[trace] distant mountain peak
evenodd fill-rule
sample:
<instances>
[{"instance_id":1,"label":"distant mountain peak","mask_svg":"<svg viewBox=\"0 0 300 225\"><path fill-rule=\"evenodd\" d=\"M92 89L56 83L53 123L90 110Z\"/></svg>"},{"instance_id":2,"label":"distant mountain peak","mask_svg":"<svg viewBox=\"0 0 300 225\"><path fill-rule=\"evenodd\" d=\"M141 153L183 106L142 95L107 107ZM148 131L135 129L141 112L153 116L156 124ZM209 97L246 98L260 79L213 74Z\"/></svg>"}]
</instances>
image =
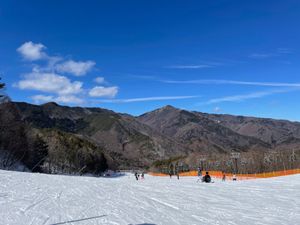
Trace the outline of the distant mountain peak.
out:
<instances>
[{"instance_id":1,"label":"distant mountain peak","mask_svg":"<svg viewBox=\"0 0 300 225\"><path fill-rule=\"evenodd\" d=\"M160 108L161 109L169 109L167 110L174 109L178 109L171 105L166 105Z\"/></svg>"},{"instance_id":2,"label":"distant mountain peak","mask_svg":"<svg viewBox=\"0 0 300 225\"><path fill-rule=\"evenodd\" d=\"M154 111L154 112L158 112L173 111L179 111L180 109L173 107L175 106L170 105L166 105L162 107L155 110Z\"/></svg>"}]
</instances>

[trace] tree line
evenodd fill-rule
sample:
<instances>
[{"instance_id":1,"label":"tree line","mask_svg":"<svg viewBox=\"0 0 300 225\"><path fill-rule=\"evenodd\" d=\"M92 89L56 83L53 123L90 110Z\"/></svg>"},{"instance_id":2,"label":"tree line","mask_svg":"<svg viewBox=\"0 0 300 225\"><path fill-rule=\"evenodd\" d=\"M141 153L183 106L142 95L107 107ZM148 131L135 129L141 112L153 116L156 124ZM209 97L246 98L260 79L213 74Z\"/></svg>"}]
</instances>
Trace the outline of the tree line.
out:
<instances>
[{"instance_id":1,"label":"tree line","mask_svg":"<svg viewBox=\"0 0 300 225\"><path fill-rule=\"evenodd\" d=\"M222 171L230 173L252 174L257 173L271 172L276 171L280 171L300 168L300 147L296 147L289 149L280 149L269 151L263 151L241 152L238 154L239 158L233 158L230 153L209 153L197 154L190 156L171 157L171 158L154 162L152 166L152 170L157 172L168 173L173 170L174 166L178 168L180 172L184 172L198 169L214 171Z\"/></svg>"}]
</instances>

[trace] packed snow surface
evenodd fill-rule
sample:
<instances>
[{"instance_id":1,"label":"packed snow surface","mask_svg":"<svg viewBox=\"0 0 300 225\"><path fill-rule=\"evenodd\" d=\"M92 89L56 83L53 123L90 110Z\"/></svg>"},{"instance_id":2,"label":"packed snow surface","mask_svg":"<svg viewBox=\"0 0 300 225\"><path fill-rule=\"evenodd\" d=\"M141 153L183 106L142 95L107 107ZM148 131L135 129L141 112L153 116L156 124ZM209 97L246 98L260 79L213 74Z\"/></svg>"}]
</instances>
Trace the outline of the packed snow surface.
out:
<instances>
[{"instance_id":1,"label":"packed snow surface","mask_svg":"<svg viewBox=\"0 0 300 225\"><path fill-rule=\"evenodd\" d=\"M113 178L80 177L72 176L36 174L0 170L0 224L32 225L47 224L72 224L76 225L83 224L119 224L123 225L136 224L150 225L157 224L168 224L172 225L181 224L191 225L216 224L232 225L236 224L247 225L258 224L262 225L271 224L278 225L282 224L293 225L300 224L300 175L234 182L230 181L224 182L217 180L213 183L207 184L198 182L196 177L187 177L178 179L174 178L145 176L145 180L136 181L132 174Z\"/></svg>"}]
</instances>

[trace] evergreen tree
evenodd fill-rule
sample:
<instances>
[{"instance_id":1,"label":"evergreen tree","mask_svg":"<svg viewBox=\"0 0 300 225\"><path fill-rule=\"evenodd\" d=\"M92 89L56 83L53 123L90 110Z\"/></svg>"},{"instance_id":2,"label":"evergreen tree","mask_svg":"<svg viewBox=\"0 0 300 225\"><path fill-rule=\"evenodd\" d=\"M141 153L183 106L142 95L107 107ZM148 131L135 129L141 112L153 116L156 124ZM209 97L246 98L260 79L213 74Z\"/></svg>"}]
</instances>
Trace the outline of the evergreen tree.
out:
<instances>
[{"instance_id":1,"label":"evergreen tree","mask_svg":"<svg viewBox=\"0 0 300 225\"><path fill-rule=\"evenodd\" d=\"M108 166L106 157L105 156L102 152L98 152L100 153L91 154L87 156L84 160L85 160L85 163L86 167L85 172L95 173L96 174L100 174L106 170L107 170Z\"/></svg>"},{"instance_id":2,"label":"evergreen tree","mask_svg":"<svg viewBox=\"0 0 300 225\"><path fill-rule=\"evenodd\" d=\"M1 82L1 76L0 78L0 103L7 102L11 101L10 100L10 98L5 94L3 90L4 90L5 86L5 85L6 84Z\"/></svg>"},{"instance_id":3,"label":"evergreen tree","mask_svg":"<svg viewBox=\"0 0 300 225\"><path fill-rule=\"evenodd\" d=\"M106 158L104 154L102 153L101 153L99 161L96 163L98 163L97 166L97 173L103 172L108 169L107 159Z\"/></svg>"},{"instance_id":4,"label":"evergreen tree","mask_svg":"<svg viewBox=\"0 0 300 225\"><path fill-rule=\"evenodd\" d=\"M48 146L46 142L38 135L37 135L35 140L33 144L32 163L32 172L42 172L42 168L41 167L43 164L45 160L48 155Z\"/></svg>"},{"instance_id":5,"label":"evergreen tree","mask_svg":"<svg viewBox=\"0 0 300 225\"><path fill-rule=\"evenodd\" d=\"M4 89L5 85L4 83L0 82L0 91L3 89ZM0 98L4 97L3 93L2 95L1 93L1 91L0 94ZM0 80L1 82L1 77L0 76Z\"/></svg>"}]
</instances>

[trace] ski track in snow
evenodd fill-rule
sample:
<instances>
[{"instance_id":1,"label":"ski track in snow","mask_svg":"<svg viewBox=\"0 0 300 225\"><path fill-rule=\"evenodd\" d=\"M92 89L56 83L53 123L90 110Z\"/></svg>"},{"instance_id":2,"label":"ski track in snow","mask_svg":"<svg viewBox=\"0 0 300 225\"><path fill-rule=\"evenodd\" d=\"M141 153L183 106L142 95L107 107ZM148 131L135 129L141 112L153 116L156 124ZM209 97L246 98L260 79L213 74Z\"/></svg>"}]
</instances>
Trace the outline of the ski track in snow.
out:
<instances>
[{"instance_id":1,"label":"ski track in snow","mask_svg":"<svg viewBox=\"0 0 300 225\"><path fill-rule=\"evenodd\" d=\"M197 225L201 224L216 225L300 225L300 175L296 175L276 178L231 182L222 182L218 180L210 184L199 183L196 177L186 177L179 180L173 178L145 176L145 180L136 181L132 174L115 178L101 178L38 174L7 171L0 170L0 225L58 225L65 224L70 225L95 224L120 225L157 225L161 224L172 225Z\"/></svg>"}]
</instances>

